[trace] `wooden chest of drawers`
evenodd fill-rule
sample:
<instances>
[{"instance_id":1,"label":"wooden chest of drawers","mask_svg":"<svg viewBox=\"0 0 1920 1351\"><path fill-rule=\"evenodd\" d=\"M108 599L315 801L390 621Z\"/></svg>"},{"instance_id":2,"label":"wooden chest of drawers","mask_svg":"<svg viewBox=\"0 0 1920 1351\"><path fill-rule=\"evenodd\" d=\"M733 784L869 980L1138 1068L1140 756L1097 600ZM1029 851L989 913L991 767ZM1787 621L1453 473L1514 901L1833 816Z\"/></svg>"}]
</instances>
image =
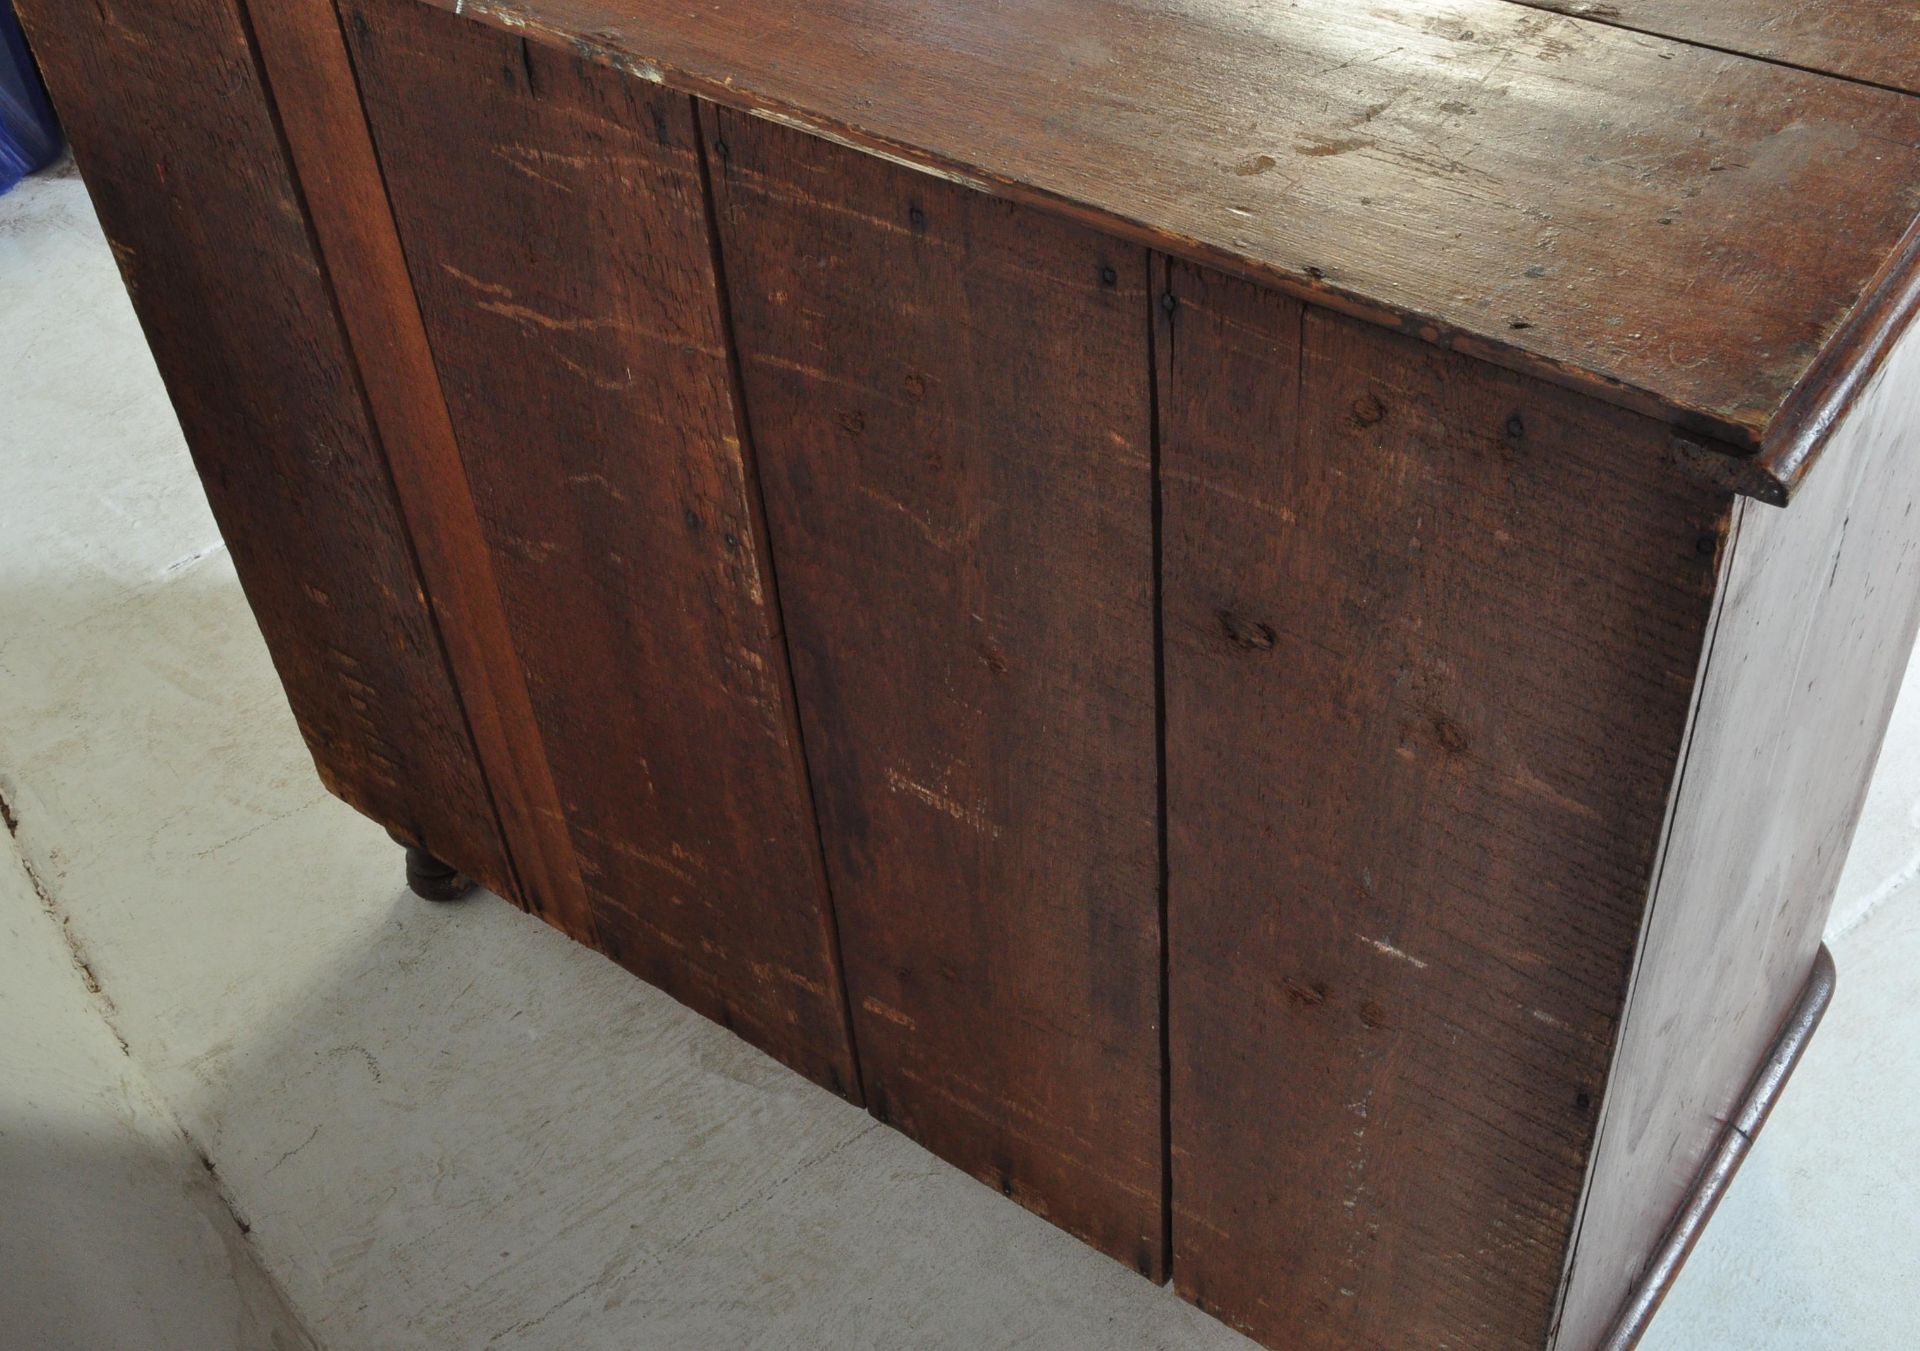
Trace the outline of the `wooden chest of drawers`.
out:
<instances>
[{"instance_id":1,"label":"wooden chest of drawers","mask_svg":"<svg viewBox=\"0 0 1920 1351\"><path fill-rule=\"evenodd\" d=\"M1275 1347L1622 1347L1636 1339L1832 990L1819 935L1920 614L1916 219L1920 188L1920 19L1881 0L1824 5L1640 3L839 0L675 5L656 0L24 0L28 23L295 713L328 787L423 851L496 890L1070 1231Z\"/></svg>"}]
</instances>

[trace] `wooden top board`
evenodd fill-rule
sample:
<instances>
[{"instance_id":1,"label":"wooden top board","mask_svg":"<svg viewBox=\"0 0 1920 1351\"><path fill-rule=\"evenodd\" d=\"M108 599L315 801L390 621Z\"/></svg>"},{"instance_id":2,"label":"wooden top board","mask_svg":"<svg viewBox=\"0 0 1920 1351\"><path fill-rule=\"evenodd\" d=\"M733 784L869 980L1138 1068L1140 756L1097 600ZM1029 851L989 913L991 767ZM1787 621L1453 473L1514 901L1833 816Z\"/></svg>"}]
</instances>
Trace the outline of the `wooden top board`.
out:
<instances>
[{"instance_id":1,"label":"wooden top board","mask_svg":"<svg viewBox=\"0 0 1920 1351\"><path fill-rule=\"evenodd\" d=\"M814 0L432 0L677 88L810 130L1006 197L1045 205L1112 231L1658 417L1731 457L1730 483L1782 503L1920 298L1920 97L1502 0Z\"/></svg>"},{"instance_id":2,"label":"wooden top board","mask_svg":"<svg viewBox=\"0 0 1920 1351\"><path fill-rule=\"evenodd\" d=\"M1895 89L1920 95L1920 8L1910 0L1815 0L1814 4L1787 0L1518 0L1537 7Z\"/></svg>"}]
</instances>

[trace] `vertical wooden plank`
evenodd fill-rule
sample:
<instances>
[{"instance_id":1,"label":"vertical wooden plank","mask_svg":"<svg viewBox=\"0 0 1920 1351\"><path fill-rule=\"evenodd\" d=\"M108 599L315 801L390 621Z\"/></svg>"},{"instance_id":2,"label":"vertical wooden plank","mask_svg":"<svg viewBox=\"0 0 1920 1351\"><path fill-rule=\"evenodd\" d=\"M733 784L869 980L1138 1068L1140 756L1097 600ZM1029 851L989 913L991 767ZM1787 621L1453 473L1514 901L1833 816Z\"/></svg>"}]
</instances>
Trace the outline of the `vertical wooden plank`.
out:
<instances>
[{"instance_id":1,"label":"vertical wooden plank","mask_svg":"<svg viewBox=\"0 0 1920 1351\"><path fill-rule=\"evenodd\" d=\"M881 1118L1091 1243L1154 1276L1163 1272L1157 811L1145 256L1141 250L770 124L708 109L709 155L750 418L760 460L870 1105Z\"/></svg>"},{"instance_id":2,"label":"vertical wooden plank","mask_svg":"<svg viewBox=\"0 0 1920 1351\"><path fill-rule=\"evenodd\" d=\"M247 0L257 47L363 382L376 425L381 427L395 486L436 612L486 776L493 791L526 906L580 941L594 942L592 920L523 678L511 648L498 588L466 483L334 7L314 0Z\"/></svg>"},{"instance_id":3,"label":"vertical wooden plank","mask_svg":"<svg viewBox=\"0 0 1920 1351\"><path fill-rule=\"evenodd\" d=\"M108 0L82 5L38 1L20 6L238 572L321 776L335 794L506 893L514 880L399 513L392 485L236 0Z\"/></svg>"},{"instance_id":4,"label":"vertical wooden plank","mask_svg":"<svg viewBox=\"0 0 1920 1351\"><path fill-rule=\"evenodd\" d=\"M1920 499L1920 330L1910 330L1831 441L1820 468L1786 511L1745 502L1723 585L1724 603L1702 682L1688 753L1605 1108L1590 1191L1575 1246L1558 1346L1577 1351L1597 1346L1704 1166L1808 976L1920 621L1920 537L1913 528Z\"/></svg>"},{"instance_id":5,"label":"vertical wooden plank","mask_svg":"<svg viewBox=\"0 0 1920 1351\"><path fill-rule=\"evenodd\" d=\"M1169 273L1177 308L1161 325L1173 1199L1179 1289L1211 1311L1276 1347L1539 1347L1546 1338L1707 625L1727 499L1673 471L1649 473L1665 434L1632 416L1181 263Z\"/></svg>"},{"instance_id":6,"label":"vertical wooden plank","mask_svg":"<svg viewBox=\"0 0 1920 1351\"><path fill-rule=\"evenodd\" d=\"M858 1095L828 900L752 483L738 430L691 102L617 72L406 0L350 0L342 8L398 227L603 949L624 965L823 1084Z\"/></svg>"}]
</instances>

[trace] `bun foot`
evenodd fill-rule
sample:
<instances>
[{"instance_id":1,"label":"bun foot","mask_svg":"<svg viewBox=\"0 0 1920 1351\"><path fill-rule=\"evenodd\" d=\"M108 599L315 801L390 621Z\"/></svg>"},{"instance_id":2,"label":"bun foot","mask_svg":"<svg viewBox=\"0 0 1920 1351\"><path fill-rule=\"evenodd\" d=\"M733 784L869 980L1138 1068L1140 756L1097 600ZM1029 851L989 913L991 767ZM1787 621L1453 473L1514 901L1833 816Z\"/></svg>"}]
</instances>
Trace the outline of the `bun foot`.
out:
<instances>
[{"instance_id":1,"label":"bun foot","mask_svg":"<svg viewBox=\"0 0 1920 1351\"><path fill-rule=\"evenodd\" d=\"M406 851L406 880L409 887L418 897L435 902L449 902L463 899L473 888L475 883L455 869L417 846L407 846Z\"/></svg>"}]
</instances>

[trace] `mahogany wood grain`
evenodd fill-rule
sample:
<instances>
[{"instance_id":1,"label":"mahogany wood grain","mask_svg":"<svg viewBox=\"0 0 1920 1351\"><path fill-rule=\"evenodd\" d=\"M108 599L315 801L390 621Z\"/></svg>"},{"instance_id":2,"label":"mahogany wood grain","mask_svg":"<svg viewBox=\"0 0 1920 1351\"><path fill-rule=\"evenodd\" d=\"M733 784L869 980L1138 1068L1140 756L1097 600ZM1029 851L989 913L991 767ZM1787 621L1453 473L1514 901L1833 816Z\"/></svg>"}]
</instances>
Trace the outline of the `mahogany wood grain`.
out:
<instances>
[{"instance_id":1,"label":"mahogany wood grain","mask_svg":"<svg viewBox=\"0 0 1920 1351\"><path fill-rule=\"evenodd\" d=\"M764 122L721 111L707 120L709 158L750 421L759 454L869 1104L882 1119L1117 1258L1157 1278L1164 1269L1159 1023L1160 965L1146 261L1143 250Z\"/></svg>"},{"instance_id":2,"label":"mahogany wood grain","mask_svg":"<svg viewBox=\"0 0 1920 1351\"><path fill-rule=\"evenodd\" d=\"M595 942L592 918L518 660L514 655L494 572L470 495L363 113L354 75L333 5L311 0L247 0L257 46L362 376L435 609L518 876L520 902L580 942ZM452 865L471 873L466 860L451 856Z\"/></svg>"},{"instance_id":3,"label":"mahogany wood grain","mask_svg":"<svg viewBox=\"0 0 1920 1351\"><path fill-rule=\"evenodd\" d=\"M1805 414L1780 422L1789 399L1829 349L1856 336L1844 321L1873 292L1920 211L1920 103L1902 95L1493 0L1374 5L1327 0L1261 6L1218 0L1155 8L1124 0L982 5L973 0L830 0L802 7L772 0L693 8L660 0L434 0L724 103L789 121L1024 202L1041 204L1176 254L1268 280L1291 292L1654 415L1746 453L1798 436Z\"/></svg>"},{"instance_id":4,"label":"mahogany wood grain","mask_svg":"<svg viewBox=\"0 0 1920 1351\"><path fill-rule=\"evenodd\" d=\"M1910 331L1833 439L1823 471L1787 513L1743 503L1722 584L1723 597L1622 1033L1557 1345L1570 1351L1596 1346L1685 1198L1812 968L1830 906L1920 621L1920 458L1920 331Z\"/></svg>"},{"instance_id":5,"label":"mahogany wood grain","mask_svg":"<svg viewBox=\"0 0 1920 1351\"><path fill-rule=\"evenodd\" d=\"M1515 0L1535 7L1920 95L1920 8L1905 0L1713 0Z\"/></svg>"},{"instance_id":6,"label":"mahogany wood grain","mask_svg":"<svg viewBox=\"0 0 1920 1351\"><path fill-rule=\"evenodd\" d=\"M238 573L323 782L360 810L509 894L515 882L376 436L243 19L233 0L108 0L82 5L34 0L20 7Z\"/></svg>"},{"instance_id":7,"label":"mahogany wood grain","mask_svg":"<svg viewBox=\"0 0 1920 1351\"><path fill-rule=\"evenodd\" d=\"M1163 472L1171 1079L1175 1275L1183 1294L1274 1347L1540 1347L1550 1322L1712 603L1715 562L1730 499L1671 468L1645 472L1665 434L1656 423L1184 264L1174 264L1159 328Z\"/></svg>"},{"instance_id":8,"label":"mahogany wood grain","mask_svg":"<svg viewBox=\"0 0 1920 1351\"><path fill-rule=\"evenodd\" d=\"M453 422L604 950L630 969L835 1091L858 1097L829 906L756 500L737 422L691 101L621 74L404 0L349 0L342 6L371 124Z\"/></svg>"}]
</instances>

